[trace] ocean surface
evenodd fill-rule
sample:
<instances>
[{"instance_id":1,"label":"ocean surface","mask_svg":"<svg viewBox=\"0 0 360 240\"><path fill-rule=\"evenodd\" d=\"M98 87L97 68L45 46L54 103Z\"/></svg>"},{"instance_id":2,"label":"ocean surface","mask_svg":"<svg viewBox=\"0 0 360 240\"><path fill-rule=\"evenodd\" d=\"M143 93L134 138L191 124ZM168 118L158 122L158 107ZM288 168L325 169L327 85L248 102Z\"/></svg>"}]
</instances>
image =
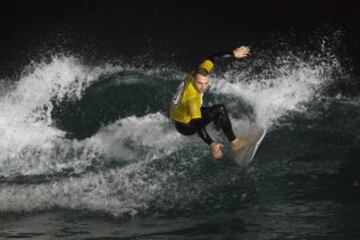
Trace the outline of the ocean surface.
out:
<instances>
[{"instance_id":1,"label":"ocean surface","mask_svg":"<svg viewBox=\"0 0 360 240\"><path fill-rule=\"evenodd\" d=\"M300 16L295 22L282 22L281 17L273 22L239 20L239 31L233 29L235 18L220 18L217 12L204 14L189 20L176 22L181 15L191 18L185 3L177 10L164 3L158 12L142 10L139 18L133 18L139 4L122 2L115 7L82 9L77 15L78 4L69 17L54 10L64 7L60 4L43 16L21 26L16 37L13 31L2 43L3 54L0 61L0 239L247 239L360 239L360 109L359 56L358 25L346 18L341 24L322 19L307 26ZM204 97L204 106L222 102L227 106L236 134L241 135L253 123L264 126L268 132L250 166L240 167L235 164L229 146L224 146L224 157L218 161L212 157L207 146L196 136L186 137L177 133L168 117L169 104L177 87L188 73L208 54L233 48L242 44L251 46L251 55L245 60L220 59L212 76L210 89ZM202 29L191 29L193 21L206 23ZM32 15L23 9L22 16ZM99 9L99 16L92 15ZM51 11L58 12L54 18Z\"/></svg>"}]
</instances>

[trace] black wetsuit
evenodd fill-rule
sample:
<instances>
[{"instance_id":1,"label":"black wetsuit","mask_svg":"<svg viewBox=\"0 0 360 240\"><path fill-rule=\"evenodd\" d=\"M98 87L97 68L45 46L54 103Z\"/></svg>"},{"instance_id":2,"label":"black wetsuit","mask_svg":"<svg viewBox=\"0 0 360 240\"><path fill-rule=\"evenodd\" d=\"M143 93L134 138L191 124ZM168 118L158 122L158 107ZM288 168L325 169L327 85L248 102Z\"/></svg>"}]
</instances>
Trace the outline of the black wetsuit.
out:
<instances>
[{"instance_id":1,"label":"black wetsuit","mask_svg":"<svg viewBox=\"0 0 360 240\"><path fill-rule=\"evenodd\" d=\"M234 141L236 137L233 131L231 122L228 116L225 106L222 104L218 104L208 107L201 107L201 111L202 117L198 119L193 119L188 123L182 123L175 121L175 126L179 133L186 135L192 135L197 133L204 142L210 145L213 141L207 132L206 127L210 122L214 122L215 126L217 130L222 130L228 139L230 141Z\"/></svg>"}]
</instances>

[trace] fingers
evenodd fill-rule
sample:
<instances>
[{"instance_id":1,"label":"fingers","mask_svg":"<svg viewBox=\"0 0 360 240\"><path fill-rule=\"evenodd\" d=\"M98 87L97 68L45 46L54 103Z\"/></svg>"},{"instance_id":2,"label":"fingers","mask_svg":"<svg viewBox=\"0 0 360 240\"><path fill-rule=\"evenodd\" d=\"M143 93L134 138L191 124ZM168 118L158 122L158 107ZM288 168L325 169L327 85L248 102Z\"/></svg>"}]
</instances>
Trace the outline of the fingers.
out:
<instances>
[{"instance_id":1,"label":"fingers","mask_svg":"<svg viewBox=\"0 0 360 240\"><path fill-rule=\"evenodd\" d=\"M213 154L216 159L220 159L222 156L222 152L220 151L221 152L218 151L216 152L213 153Z\"/></svg>"},{"instance_id":2,"label":"fingers","mask_svg":"<svg viewBox=\"0 0 360 240\"><path fill-rule=\"evenodd\" d=\"M223 155L223 154L220 148L224 145L220 144L218 144L215 148L213 154L216 159L220 159Z\"/></svg>"},{"instance_id":3,"label":"fingers","mask_svg":"<svg viewBox=\"0 0 360 240\"><path fill-rule=\"evenodd\" d=\"M249 48L244 48L239 50L241 51L241 52L245 54L247 54L251 51L250 50Z\"/></svg>"},{"instance_id":4,"label":"fingers","mask_svg":"<svg viewBox=\"0 0 360 240\"><path fill-rule=\"evenodd\" d=\"M245 46L242 46L237 48L232 52L234 52L234 56L237 58L241 58L245 57L250 54L250 48Z\"/></svg>"},{"instance_id":5,"label":"fingers","mask_svg":"<svg viewBox=\"0 0 360 240\"><path fill-rule=\"evenodd\" d=\"M220 159L223 155L222 150L221 152L221 147L223 147L223 145L219 143L212 143L211 146L211 151L215 159Z\"/></svg>"},{"instance_id":6,"label":"fingers","mask_svg":"<svg viewBox=\"0 0 360 240\"><path fill-rule=\"evenodd\" d=\"M218 150L216 154L217 159L220 159L222 156L223 155L221 150Z\"/></svg>"},{"instance_id":7,"label":"fingers","mask_svg":"<svg viewBox=\"0 0 360 240\"><path fill-rule=\"evenodd\" d=\"M221 150L222 144L218 144L216 148L217 154L219 157L220 158L221 158L223 154Z\"/></svg>"}]
</instances>

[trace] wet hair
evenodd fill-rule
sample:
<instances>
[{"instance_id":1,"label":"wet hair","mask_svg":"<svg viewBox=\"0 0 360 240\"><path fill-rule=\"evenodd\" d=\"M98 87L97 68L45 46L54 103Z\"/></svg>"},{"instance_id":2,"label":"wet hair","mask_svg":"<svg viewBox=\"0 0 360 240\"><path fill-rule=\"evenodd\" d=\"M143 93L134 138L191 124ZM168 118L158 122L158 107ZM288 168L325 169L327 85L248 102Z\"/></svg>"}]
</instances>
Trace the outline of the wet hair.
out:
<instances>
[{"instance_id":1,"label":"wet hair","mask_svg":"<svg viewBox=\"0 0 360 240\"><path fill-rule=\"evenodd\" d=\"M200 68L197 68L194 72L194 76L195 78L197 74L198 76L198 74L203 76L205 77L209 76L210 73L204 68L198 67Z\"/></svg>"}]
</instances>

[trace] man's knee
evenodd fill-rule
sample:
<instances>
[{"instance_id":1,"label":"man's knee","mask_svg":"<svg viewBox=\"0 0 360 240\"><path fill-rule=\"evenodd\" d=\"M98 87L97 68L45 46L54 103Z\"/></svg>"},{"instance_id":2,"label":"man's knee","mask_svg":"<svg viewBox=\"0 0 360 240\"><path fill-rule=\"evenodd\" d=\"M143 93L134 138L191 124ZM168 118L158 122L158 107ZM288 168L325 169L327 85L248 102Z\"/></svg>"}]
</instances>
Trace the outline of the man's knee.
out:
<instances>
[{"instance_id":1,"label":"man's knee","mask_svg":"<svg viewBox=\"0 0 360 240\"><path fill-rule=\"evenodd\" d=\"M216 112L221 115L225 115L227 111L225 105L223 104L217 104L213 106L216 108Z\"/></svg>"}]
</instances>

